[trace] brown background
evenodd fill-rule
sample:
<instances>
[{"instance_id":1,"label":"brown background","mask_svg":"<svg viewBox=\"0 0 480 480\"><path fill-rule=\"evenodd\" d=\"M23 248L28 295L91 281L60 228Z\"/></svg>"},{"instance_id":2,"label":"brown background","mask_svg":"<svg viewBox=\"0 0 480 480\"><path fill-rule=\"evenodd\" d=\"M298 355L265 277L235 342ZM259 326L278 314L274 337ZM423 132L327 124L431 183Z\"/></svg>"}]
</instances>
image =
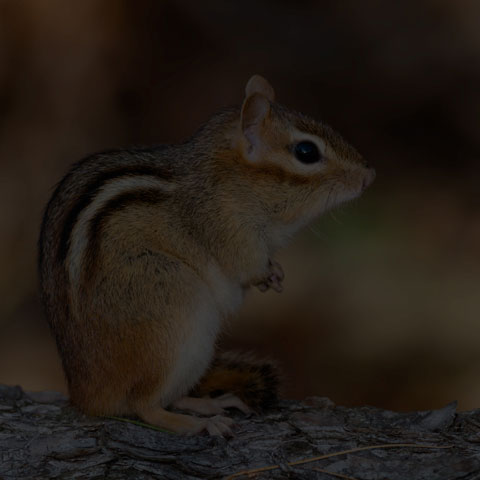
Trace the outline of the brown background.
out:
<instances>
[{"instance_id":1,"label":"brown background","mask_svg":"<svg viewBox=\"0 0 480 480\"><path fill-rule=\"evenodd\" d=\"M37 298L36 241L43 207L55 184L71 162L91 152L117 146L179 141L192 133L208 116L223 106L241 102L245 82L252 73L261 73L273 83L280 102L333 124L377 169L377 181L361 200L335 212L302 233L280 256L287 275L283 295L251 293L236 325L223 340L224 345L258 350L279 358L287 374L286 393L294 398L312 394L329 396L337 403L352 405L367 403L394 409L435 408L457 398L462 409L480 406L480 295L480 214L479 177L480 143L480 3L475 0L343 1L235 1L85 0L73 3L62 0L0 0L0 383L20 384L28 389L64 389L58 358Z\"/></svg>"}]
</instances>

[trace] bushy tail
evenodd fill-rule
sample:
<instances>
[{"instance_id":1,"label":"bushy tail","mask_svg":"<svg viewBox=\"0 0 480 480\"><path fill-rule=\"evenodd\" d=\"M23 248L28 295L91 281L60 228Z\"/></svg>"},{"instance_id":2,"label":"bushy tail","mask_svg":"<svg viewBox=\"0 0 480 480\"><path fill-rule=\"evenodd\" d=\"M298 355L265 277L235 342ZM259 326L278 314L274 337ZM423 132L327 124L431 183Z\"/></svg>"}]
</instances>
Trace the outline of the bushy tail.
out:
<instances>
[{"instance_id":1,"label":"bushy tail","mask_svg":"<svg viewBox=\"0 0 480 480\"><path fill-rule=\"evenodd\" d=\"M256 358L253 354L249 353L226 352L216 357L210 368L194 390L193 395L201 397L207 395L214 397L227 393L232 393L236 395L252 409L259 411L269 408L277 402L280 382L280 370L273 361Z\"/></svg>"}]
</instances>

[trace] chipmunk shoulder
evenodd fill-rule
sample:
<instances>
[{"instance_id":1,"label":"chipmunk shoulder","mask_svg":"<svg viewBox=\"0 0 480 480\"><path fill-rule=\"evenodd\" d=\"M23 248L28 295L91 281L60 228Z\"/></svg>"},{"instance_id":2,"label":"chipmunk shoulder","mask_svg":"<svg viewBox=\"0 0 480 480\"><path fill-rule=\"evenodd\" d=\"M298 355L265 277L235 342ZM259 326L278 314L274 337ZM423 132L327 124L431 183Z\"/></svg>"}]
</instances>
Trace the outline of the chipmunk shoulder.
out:
<instances>
[{"instance_id":1,"label":"chipmunk shoulder","mask_svg":"<svg viewBox=\"0 0 480 480\"><path fill-rule=\"evenodd\" d=\"M212 117L186 143L141 149L120 150L94 155L74 165L58 185L46 209L39 242L39 263L42 295L49 323L56 340L68 384L71 401L81 410L92 415L134 414L148 422L179 433L194 433L204 430L217 435L228 435L232 421L221 413L230 406L249 412L240 392L226 392L217 398L198 398L189 395L195 387L212 381L201 379L211 366L216 339L224 323L241 305L245 291L254 285L261 290L282 290L283 271L273 257L294 233L333 206L359 196L374 179L374 170L331 128L276 103L272 86L262 77L255 75L247 82L243 106L225 110ZM168 411L171 406L211 416L197 417ZM216 379L224 378L215 368Z\"/></svg>"}]
</instances>

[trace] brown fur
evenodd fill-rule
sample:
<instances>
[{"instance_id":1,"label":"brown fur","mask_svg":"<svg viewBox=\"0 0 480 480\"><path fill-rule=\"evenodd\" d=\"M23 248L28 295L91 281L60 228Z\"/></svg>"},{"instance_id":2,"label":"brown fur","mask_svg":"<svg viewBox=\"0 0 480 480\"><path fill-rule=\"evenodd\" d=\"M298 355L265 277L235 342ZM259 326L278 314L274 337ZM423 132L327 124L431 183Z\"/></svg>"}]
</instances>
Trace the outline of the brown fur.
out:
<instances>
[{"instance_id":1,"label":"brown fur","mask_svg":"<svg viewBox=\"0 0 480 480\"><path fill-rule=\"evenodd\" d=\"M273 90L265 79L255 75L250 81L242 108L228 109L214 116L187 142L176 145L113 151L95 155L75 164L58 185L46 209L39 241L39 264L41 287L48 320L55 337L68 383L72 402L85 412L93 414L135 414L172 430L223 432L228 426L226 420L204 422L168 413L163 409L193 388L208 367L221 323L240 306L244 289L270 278L270 259L295 231L332 206L359 195L374 176L358 153L329 127L275 104ZM225 386L236 378L244 388L230 387L249 403L258 407L269 403L269 390L275 391L276 373L268 367L250 367L243 361L227 362L228 379L218 362L201 384L212 390L216 382ZM294 145L306 135L325 146L321 163L305 166L293 156Z\"/></svg>"}]
</instances>

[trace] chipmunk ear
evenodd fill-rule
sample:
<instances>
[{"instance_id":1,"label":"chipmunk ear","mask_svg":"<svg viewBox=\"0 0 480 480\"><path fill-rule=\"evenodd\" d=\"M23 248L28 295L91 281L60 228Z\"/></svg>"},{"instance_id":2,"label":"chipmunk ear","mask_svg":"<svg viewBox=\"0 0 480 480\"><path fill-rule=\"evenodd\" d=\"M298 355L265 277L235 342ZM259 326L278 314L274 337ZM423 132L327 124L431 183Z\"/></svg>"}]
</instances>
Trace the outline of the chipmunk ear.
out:
<instances>
[{"instance_id":1,"label":"chipmunk ear","mask_svg":"<svg viewBox=\"0 0 480 480\"><path fill-rule=\"evenodd\" d=\"M265 78L257 74L256 74L251 77L247 83L245 91L247 98L255 93L259 93L266 97L270 102L274 102L275 96L274 89Z\"/></svg>"},{"instance_id":2,"label":"chipmunk ear","mask_svg":"<svg viewBox=\"0 0 480 480\"><path fill-rule=\"evenodd\" d=\"M270 112L270 102L262 93L254 93L246 98L243 104L241 114L241 128L244 136L247 142L246 155L248 159L253 161L257 159L262 146L264 142L263 138L266 130L266 122Z\"/></svg>"},{"instance_id":3,"label":"chipmunk ear","mask_svg":"<svg viewBox=\"0 0 480 480\"><path fill-rule=\"evenodd\" d=\"M246 95L242 108L241 115L241 128L247 143L245 154L248 159L252 161L258 160L260 153L265 142L265 135L271 108L271 104L274 100L274 91L269 82L259 75L253 75L248 81L245 89Z\"/></svg>"}]
</instances>

